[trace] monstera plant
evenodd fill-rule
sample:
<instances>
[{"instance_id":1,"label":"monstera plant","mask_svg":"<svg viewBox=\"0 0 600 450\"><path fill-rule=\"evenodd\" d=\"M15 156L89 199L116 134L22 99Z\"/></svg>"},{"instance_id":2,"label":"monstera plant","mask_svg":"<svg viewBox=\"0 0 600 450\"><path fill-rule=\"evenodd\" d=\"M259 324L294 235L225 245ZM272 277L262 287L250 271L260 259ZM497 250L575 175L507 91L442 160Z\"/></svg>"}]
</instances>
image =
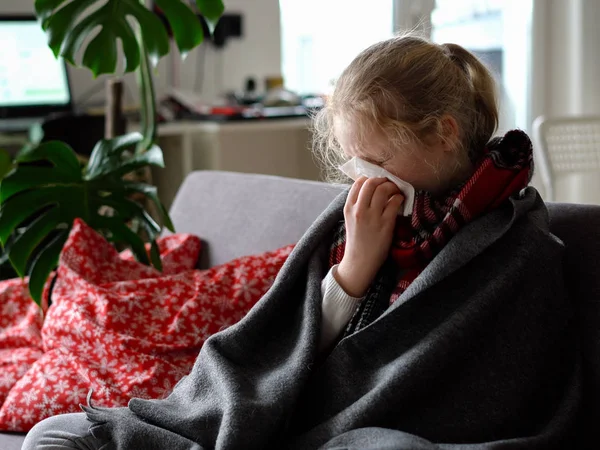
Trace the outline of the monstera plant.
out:
<instances>
[{"instance_id":1,"label":"monstera plant","mask_svg":"<svg viewBox=\"0 0 600 450\"><path fill-rule=\"evenodd\" d=\"M169 216L160 201L155 186L129 180L124 176L149 166L164 166L162 151L155 143L157 131L156 101L152 75L153 66L170 51L168 26L181 53L185 54L204 41L203 27L194 5L212 32L224 10L223 0L185 0L154 0L167 19L166 24L141 0L35 0L35 8L42 28L46 31L51 49L57 57L62 57L70 63L88 68L96 76L116 73L121 53L126 73L137 71L140 94L141 132L99 141L86 165L82 166L73 149L58 140L25 147L14 160L9 160L4 153L0 153L0 239L5 254L19 277L29 275L29 288L33 299L39 304L46 281L55 268L74 219L79 218L114 242L128 245L139 260L160 268L160 259L155 239L164 227L173 229ZM142 225L151 244L149 256L142 238L128 226L132 221ZM154 204L156 220L145 207ZM122 53L117 49L121 41Z\"/></svg>"}]
</instances>

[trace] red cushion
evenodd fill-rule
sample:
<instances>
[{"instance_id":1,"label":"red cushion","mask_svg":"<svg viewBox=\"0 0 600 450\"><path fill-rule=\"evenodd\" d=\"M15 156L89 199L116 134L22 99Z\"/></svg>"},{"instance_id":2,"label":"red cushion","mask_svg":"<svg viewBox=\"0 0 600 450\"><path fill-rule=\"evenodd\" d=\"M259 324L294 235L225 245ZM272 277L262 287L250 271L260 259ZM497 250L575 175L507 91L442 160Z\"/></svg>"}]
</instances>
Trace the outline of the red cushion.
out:
<instances>
[{"instance_id":1,"label":"red cushion","mask_svg":"<svg viewBox=\"0 0 600 450\"><path fill-rule=\"evenodd\" d=\"M241 319L271 286L275 276L291 250L292 246L260 255L245 257L206 271L189 270L196 261L200 245L199 240L189 235L175 235L161 242L164 270L162 274L133 260L130 254L119 255L105 240L81 221L77 221L62 254L57 278L52 295L52 303L43 326L43 354L13 386L0 409L0 430L26 431L42 419L52 415L78 411L89 390L93 388L95 403L105 406L124 406L131 397L158 398L168 394L179 379L190 370L202 345L207 337Z\"/></svg>"},{"instance_id":2,"label":"red cushion","mask_svg":"<svg viewBox=\"0 0 600 450\"><path fill-rule=\"evenodd\" d=\"M43 320L43 313L31 299L28 292L27 280L15 279L0 282L0 405L4 402L14 384L18 381L43 354L41 332Z\"/></svg>"}]
</instances>

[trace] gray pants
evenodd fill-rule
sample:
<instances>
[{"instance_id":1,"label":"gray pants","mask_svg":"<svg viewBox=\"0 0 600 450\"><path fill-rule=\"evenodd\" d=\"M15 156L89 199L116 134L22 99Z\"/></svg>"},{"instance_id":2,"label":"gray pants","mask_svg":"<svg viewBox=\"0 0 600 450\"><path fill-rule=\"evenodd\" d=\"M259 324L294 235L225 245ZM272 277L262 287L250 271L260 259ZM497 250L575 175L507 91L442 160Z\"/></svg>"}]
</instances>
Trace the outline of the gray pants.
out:
<instances>
[{"instance_id":1,"label":"gray pants","mask_svg":"<svg viewBox=\"0 0 600 450\"><path fill-rule=\"evenodd\" d=\"M98 450L105 443L93 437L89 432L90 421L88 421L84 413L74 413L54 416L44 420L33 427L27 435L21 450L31 450L35 449L50 450L64 450L68 449L85 450Z\"/></svg>"},{"instance_id":2,"label":"gray pants","mask_svg":"<svg viewBox=\"0 0 600 450\"><path fill-rule=\"evenodd\" d=\"M28 434L21 450L32 450L36 449L47 450L98 450L106 443L91 436L88 429L91 423L87 419L84 413L75 413L51 417L37 424ZM380 450L397 450L401 449L422 450L440 450L438 446L422 438L399 431L374 428L359 430L354 430L346 433L332 440L323 446L320 450L342 450L368 448L376 448ZM370 431L366 436L360 434L366 430ZM374 441L379 443L374 445Z\"/></svg>"}]
</instances>

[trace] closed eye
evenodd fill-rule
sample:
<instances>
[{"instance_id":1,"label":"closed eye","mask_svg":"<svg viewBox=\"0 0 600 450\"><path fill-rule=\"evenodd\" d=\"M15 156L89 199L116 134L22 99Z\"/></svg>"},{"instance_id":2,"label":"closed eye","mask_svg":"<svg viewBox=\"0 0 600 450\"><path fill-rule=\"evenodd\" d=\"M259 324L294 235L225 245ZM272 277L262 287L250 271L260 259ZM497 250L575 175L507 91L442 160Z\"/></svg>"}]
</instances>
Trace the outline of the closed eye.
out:
<instances>
[{"instance_id":1,"label":"closed eye","mask_svg":"<svg viewBox=\"0 0 600 450\"><path fill-rule=\"evenodd\" d=\"M388 162L391 158L388 158L377 160L370 158L362 158L366 161L372 164L380 166Z\"/></svg>"}]
</instances>

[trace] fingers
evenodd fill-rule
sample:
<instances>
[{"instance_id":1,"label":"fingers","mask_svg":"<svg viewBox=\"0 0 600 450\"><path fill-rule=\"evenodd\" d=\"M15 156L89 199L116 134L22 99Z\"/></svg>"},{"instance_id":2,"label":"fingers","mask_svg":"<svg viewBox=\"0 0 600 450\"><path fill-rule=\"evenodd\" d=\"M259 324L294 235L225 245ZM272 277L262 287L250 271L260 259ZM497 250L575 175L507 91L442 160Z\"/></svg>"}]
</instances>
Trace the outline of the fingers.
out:
<instances>
[{"instance_id":1,"label":"fingers","mask_svg":"<svg viewBox=\"0 0 600 450\"><path fill-rule=\"evenodd\" d=\"M387 220L395 220L404 202L405 198L402 194L394 194L390 199L385 207L384 211L382 216Z\"/></svg>"},{"instance_id":2,"label":"fingers","mask_svg":"<svg viewBox=\"0 0 600 450\"><path fill-rule=\"evenodd\" d=\"M376 188L375 192L371 201L371 207L382 213L392 196L401 193L399 189L393 182L387 181Z\"/></svg>"},{"instance_id":3,"label":"fingers","mask_svg":"<svg viewBox=\"0 0 600 450\"><path fill-rule=\"evenodd\" d=\"M367 177L363 176L361 176L354 182L349 192L347 200L347 204L353 204L357 203L358 199L359 193L362 187L367 180Z\"/></svg>"},{"instance_id":4,"label":"fingers","mask_svg":"<svg viewBox=\"0 0 600 450\"><path fill-rule=\"evenodd\" d=\"M364 183L360 190L356 204L361 209L367 209L371 206L371 202L374 194L377 188L384 183L388 182L387 178L368 178Z\"/></svg>"}]
</instances>

